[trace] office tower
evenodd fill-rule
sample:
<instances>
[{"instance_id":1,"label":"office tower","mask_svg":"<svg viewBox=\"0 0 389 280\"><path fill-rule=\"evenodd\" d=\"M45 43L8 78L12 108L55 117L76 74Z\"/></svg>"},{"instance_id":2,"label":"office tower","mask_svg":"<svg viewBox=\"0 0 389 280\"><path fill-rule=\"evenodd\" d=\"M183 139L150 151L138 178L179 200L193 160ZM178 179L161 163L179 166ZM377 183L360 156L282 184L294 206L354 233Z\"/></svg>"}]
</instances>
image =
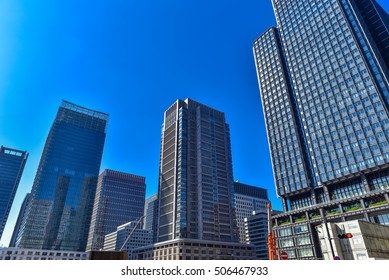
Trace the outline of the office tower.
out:
<instances>
[{"instance_id":1,"label":"office tower","mask_svg":"<svg viewBox=\"0 0 389 280\"><path fill-rule=\"evenodd\" d=\"M0 149L0 240L6 224L9 213L11 209L12 205L20 180L29 154L25 151L21 151L1 146Z\"/></svg>"},{"instance_id":2,"label":"office tower","mask_svg":"<svg viewBox=\"0 0 389 280\"><path fill-rule=\"evenodd\" d=\"M27 210L25 223L21 226L21 235L17 242L17 247L56 250L85 251L96 190L97 181L105 139L108 115L67 102L63 101L48 135L35 178L31 193L32 197Z\"/></svg>"},{"instance_id":3,"label":"office tower","mask_svg":"<svg viewBox=\"0 0 389 280\"><path fill-rule=\"evenodd\" d=\"M253 244L255 246L255 250L256 256L258 260L268 260L268 218L266 212L260 211L262 212L254 212L249 216L244 218L245 242L249 244Z\"/></svg>"},{"instance_id":4,"label":"office tower","mask_svg":"<svg viewBox=\"0 0 389 280\"><path fill-rule=\"evenodd\" d=\"M153 233L153 240L154 244L156 242L158 222L158 195L156 194L145 200L144 218L143 229L148 230Z\"/></svg>"},{"instance_id":5,"label":"office tower","mask_svg":"<svg viewBox=\"0 0 389 280\"><path fill-rule=\"evenodd\" d=\"M246 236L244 223L244 219L253 215L253 211L258 212L267 212L267 204L269 203L267 190L265 189L240 183L241 182L234 182L234 187L236 216L237 224L239 232L239 239L241 243L246 243Z\"/></svg>"},{"instance_id":6,"label":"office tower","mask_svg":"<svg viewBox=\"0 0 389 280\"><path fill-rule=\"evenodd\" d=\"M253 47L277 193L283 202L284 213L275 217L279 248L295 258L323 258L314 225L327 221L334 222L357 219L389 224L388 194L389 190L389 134L388 37L388 14L373 0L325 0L303 1L272 0L278 27L271 27L255 41ZM292 237L297 235L310 237L301 246Z\"/></svg>"},{"instance_id":7,"label":"office tower","mask_svg":"<svg viewBox=\"0 0 389 280\"><path fill-rule=\"evenodd\" d=\"M117 227L130 221L136 221L140 219L143 214L145 201L145 192L146 186L145 181L145 177L117 171L106 169L99 175L93 210L91 224L89 232L87 247L87 251L104 249L104 239L106 234L116 231Z\"/></svg>"},{"instance_id":8,"label":"office tower","mask_svg":"<svg viewBox=\"0 0 389 280\"><path fill-rule=\"evenodd\" d=\"M159 212L158 243L179 238L185 238L229 242L237 241L237 230L235 218L233 186L233 180L229 126L226 122L224 113L189 99L184 100L178 100L165 112L162 133L159 186Z\"/></svg>"},{"instance_id":9,"label":"office tower","mask_svg":"<svg viewBox=\"0 0 389 280\"><path fill-rule=\"evenodd\" d=\"M27 193L22 203L18 216L17 220L15 224L12 236L10 242L9 247L16 247L16 244L17 238L20 232L21 225L23 224L23 220L24 220L26 216L25 212L26 214L27 207L29 203L31 198L31 194L29 193Z\"/></svg>"},{"instance_id":10,"label":"office tower","mask_svg":"<svg viewBox=\"0 0 389 280\"><path fill-rule=\"evenodd\" d=\"M152 244L152 232L138 227L134 231L137 221L132 221L125 224L118 226L115 231L110 233L105 236L105 240L103 248L104 248L104 251L120 251L120 250L124 244L126 246L122 249L128 253L128 259L132 259L132 251L134 249ZM133 233L129 240L127 241L127 237L133 232Z\"/></svg>"}]
</instances>

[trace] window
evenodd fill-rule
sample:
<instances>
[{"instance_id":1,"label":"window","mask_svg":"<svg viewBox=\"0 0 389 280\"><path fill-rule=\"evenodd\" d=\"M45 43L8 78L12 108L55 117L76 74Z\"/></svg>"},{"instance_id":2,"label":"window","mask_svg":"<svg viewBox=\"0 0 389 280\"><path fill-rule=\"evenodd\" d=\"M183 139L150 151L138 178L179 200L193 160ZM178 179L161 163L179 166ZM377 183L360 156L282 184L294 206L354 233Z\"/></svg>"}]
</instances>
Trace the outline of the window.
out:
<instances>
[{"instance_id":1,"label":"window","mask_svg":"<svg viewBox=\"0 0 389 280\"><path fill-rule=\"evenodd\" d=\"M295 226L294 229L295 234L303 233L304 232L308 232L308 226L306 224L299 226Z\"/></svg>"}]
</instances>

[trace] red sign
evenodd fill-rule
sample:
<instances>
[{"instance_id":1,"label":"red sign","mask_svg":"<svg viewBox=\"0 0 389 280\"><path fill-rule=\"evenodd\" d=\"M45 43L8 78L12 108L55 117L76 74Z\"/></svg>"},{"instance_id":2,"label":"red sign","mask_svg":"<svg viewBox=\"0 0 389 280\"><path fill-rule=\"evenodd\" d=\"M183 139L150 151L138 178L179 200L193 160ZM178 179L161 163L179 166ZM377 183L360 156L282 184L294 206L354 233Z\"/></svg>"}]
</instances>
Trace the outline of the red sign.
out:
<instances>
[{"instance_id":1,"label":"red sign","mask_svg":"<svg viewBox=\"0 0 389 280\"><path fill-rule=\"evenodd\" d=\"M287 253L283 251L282 253L281 251L281 259L283 260L287 260L288 258L288 254Z\"/></svg>"}]
</instances>

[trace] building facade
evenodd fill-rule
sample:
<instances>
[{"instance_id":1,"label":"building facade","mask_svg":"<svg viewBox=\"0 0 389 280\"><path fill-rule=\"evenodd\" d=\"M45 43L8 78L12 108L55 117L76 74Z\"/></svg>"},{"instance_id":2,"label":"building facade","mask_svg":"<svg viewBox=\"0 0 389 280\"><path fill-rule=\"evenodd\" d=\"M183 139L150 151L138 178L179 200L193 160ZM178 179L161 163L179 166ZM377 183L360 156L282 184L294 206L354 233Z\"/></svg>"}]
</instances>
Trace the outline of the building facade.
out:
<instances>
[{"instance_id":1,"label":"building facade","mask_svg":"<svg viewBox=\"0 0 389 280\"><path fill-rule=\"evenodd\" d=\"M157 241L161 242L183 238L229 242L238 242L235 214L234 201L232 163L229 126L226 122L224 113L189 99L184 100L178 100L165 112L162 133L159 186L158 194L159 200L158 230Z\"/></svg>"},{"instance_id":2,"label":"building facade","mask_svg":"<svg viewBox=\"0 0 389 280\"><path fill-rule=\"evenodd\" d=\"M137 248L146 246L152 244L152 240L153 236L151 231L140 228L136 228L132 235L126 244L125 243L128 237L134 229L134 228L138 221L133 221L128 223L118 226L116 231L113 232L106 235L104 245L103 247L104 251L114 251L119 252L124 244L124 249L128 254L128 259L132 259L132 251Z\"/></svg>"},{"instance_id":3,"label":"building facade","mask_svg":"<svg viewBox=\"0 0 389 280\"><path fill-rule=\"evenodd\" d=\"M237 224L239 232L239 239L241 243L246 243L245 218L253 216L253 211L258 213L263 211L266 215L267 209L267 205L269 202L267 190L265 189L240 183L241 182L234 182L235 207L236 211L236 216Z\"/></svg>"},{"instance_id":4,"label":"building facade","mask_svg":"<svg viewBox=\"0 0 389 280\"><path fill-rule=\"evenodd\" d=\"M72 251L43 250L37 249L31 249L15 248L12 247L8 248L0 248L0 260L88 260L88 254L84 252Z\"/></svg>"},{"instance_id":5,"label":"building facade","mask_svg":"<svg viewBox=\"0 0 389 280\"><path fill-rule=\"evenodd\" d=\"M29 203L31 199L31 194L29 193L27 193L23 201L18 215L17 220L15 224L12 236L10 242L9 247L16 247L16 243L18 236L20 233L20 229L26 216L26 211Z\"/></svg>"},{"instance_id":6,"label":"building facade","mask_svg":"<svg viewBox=\"0 0 389 280\"><path fill-rule=\"evenodd\" d=\"M363 260L370 259L389 260L389 226L386 226L359 220L353 220L344 222L323 224L316 226L319 237L321 249L323 253L323 259L328 260L333 260L334 258L338 258L342 260Z\"/></svg>"},{"instance_id":7,"label":"building facade","mask_svg":"<svg viewBox=\"0 0 389 280\"><path fill-rule=\"evenodd\" d=\"M259 212L254 212L249 216L244 218L245 240L246 244L251 244L255 246L255 253L258 260L268 260L268 217L266 212L261 211Z\"/></svg>"},{"instance_id":8,"label":"building facade","mask_svg":"<svg viewBox=\"0 0 389 280\"><path fill-rule=\"evenodd\" d=\"M130 221L136 221L143 215L145 200L145 192L146 188L145 177L117 171L106 169L99 175L92 216L87 245L87 251L103 249L105 235L114 231L121 225Z\"/></svg>"},{"instance_id":9,"label":"building facade","mask_svg":"<svg viewBox=\"0 0 389 280\"><path fill-rule=\"evenodd\" d=\"M255 41L253 47L277 193L283 202L284 213L274 217L280 251L287 251L290 258L307 259L321 259L322 255L315 226L326 221L337 222L359 219L387 224L389 216L389 112L388 15L374 0L343 0L304 1L272 0L278 27L271 27Z\"/></svg>"},{"instance_id":10,"label":"building facade","mask_svg":"<svg viewBox=\"0 0 389 280\"><path fill-rule=\"evenodd\" d=\"M24 168L29 154L25 151L16 150L2 146L0 148L0 240L4 230L12 205Z\"/></svg>"},{"instance_id":11,"label":"building facade","mask_svg":"<svg viewBox=\"0 0 389 280\"><path fill-rule=\"evenodd\" d=\"M144 218L143 229L150 231L153 235L153 243L155 243L157 239L158 217L158 195L156 194L146 199L145 203L144 214Z\"/></svg>"},{"instance_id":12,"label":"building facade","mask_svg":"<svg viewBox=\"0 0 389 280\"><path fill-rule=\"evenodd\" d=\"M21 234L16 243L18 247L25 248L56 250L85 251L91 218L102 154L105 140L108 115L67 102L63 101L58 110L56 117L48 135L38 168L32 189L30 202L27 211L25 221L20 230Z\"/></svg>"},{"instance_id":13,"label":"building facade","mask_svg":"<svg viewBox=\"0 0 389 280\"><path fill-rule=\"evenodd\" d=\"M133 250L131 259L136 260L255 260L255 253L254 246L245 244L226 242L192 239L177 239L158 243L139 248Z\"/></svg>"}]
</instances>

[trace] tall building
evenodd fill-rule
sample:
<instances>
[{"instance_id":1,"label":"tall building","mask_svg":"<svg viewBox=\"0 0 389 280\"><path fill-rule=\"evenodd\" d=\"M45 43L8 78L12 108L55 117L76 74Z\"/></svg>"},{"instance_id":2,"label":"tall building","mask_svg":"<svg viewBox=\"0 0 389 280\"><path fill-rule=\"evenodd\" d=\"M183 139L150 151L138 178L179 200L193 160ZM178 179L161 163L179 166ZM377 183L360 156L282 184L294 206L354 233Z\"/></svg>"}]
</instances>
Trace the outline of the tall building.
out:
<instances>
[{"instance_id":1,"label":"tall building","mask_svg":"<svg viewBox=\"0 0 389 280\"><path fill-rule=\"evenodd\" d=\"M226 122L224 113L189 99L184 100L178 100L165 112L162 133L159 186L159 213L158 242L184 238L227 242L234 242L238 241L234 204L233 179L229 126Z\"/></svg>"},{"instance_id":2,"label":"tall building","mask_svg":"<svg viewBox=\"0 0 389 280\"><path fill-rule=\"evenodd\" d=\"M153 240L154 244L156 242L158 222L158 195L156 194L146 199L145 203L144 214L145 219L144 217L143 229L150 231L153 235Z\"/></svg>"},{"instance_id":3,"label":"tall building","mask_svg":"<svg viewBox=\"0 0 389 280\"><path fill-rule=\"evenodd\" d=\"M388 65L389 15L373 0L321 0L303 1L272 0L278 27L271 27L255 41L253 47L277 193L282 200L285 213L274 217L279 243L279 248L295 258L320 259L322 255L314 226L325 221L336 222L359 219L389 224L389 100ZM309 237L302 246L293 239L296 235Z\"/></svg>"},{"instance_id":4,"label":"tall building","mask_svg":"<svg viewBox=\"0 0 389 280\"><path fill-rule=\"evenodd\" d=\"M258 213L262 212L267 214L267 205L269 202L267 190L265 189L240 183L241 182L234 182L234 188L236 216L237 224L239 232L239 239L241 243L246 243L246 237L245 226L244 222L245 218L252 216L254 211Z\"/></svg>"},{"instance_id":5,"label":"tall building","mask_svg":"<svg viewBox=\"0 0 389 280\"><path fill-rule=\"evenodd\" d=\"M63 101L48 135L35 178L31 193L32 197L27 210L25 222L21 228L21 234L17 242L17 247L26 248L57 250L85 251L88 235L103 149L105 140L108 115L67 102Z\"/></svg>"},{"instance_id":6,"label":"tall building","mask_svg":"<svg viewBox=\"0 0 389 280\"><path fill-rule=\"evenodd\" d=\"M11 209L12 205L20 180L29 154L25 151L21 151L1 146L0 149L0 240L6 224L9 213Z\"/></svg>"},{"instance_id":7,"label":"tall building","mask_svg":"<svg viewBox=\"0 0 389 280\"><path fill-rule=\"evenodd\" d=\"M249 216L244 219L245 238L245 242L249 244L253 244L255 246L255 250L256 256L258 260L268 260L268 217L266 212L261 211L259 212L254 212Z\"/></svg>"},{"instance_id":8,"label":"tall building","mask_svg":"<svg viewBox=\"0 0 389 280\"><path fill-rule=\"evenodd\" d=\"M14 227L13 234L12 234L10 242L9 247L16 247L16 243L18 236L20 232L20 229L26 216L26 211L29 203L31 199L31 194L29 193L27 193L23 201L18 215L17 220Z\"/></svg>"},{"instance_id":9,"label":"tall building","mask_svg":"<svg viewBox=\"0 0 389 280\"><path fill-rule=\"evenodd\" d=\"M99 175L93 210L87 246L87 251L104 249L104 239L106 234L116 231L117 227L130 221L137 221L143 215L145 200L145 189L146 191L145 177L107 169Z\"/></svg>"}]
</instances>

